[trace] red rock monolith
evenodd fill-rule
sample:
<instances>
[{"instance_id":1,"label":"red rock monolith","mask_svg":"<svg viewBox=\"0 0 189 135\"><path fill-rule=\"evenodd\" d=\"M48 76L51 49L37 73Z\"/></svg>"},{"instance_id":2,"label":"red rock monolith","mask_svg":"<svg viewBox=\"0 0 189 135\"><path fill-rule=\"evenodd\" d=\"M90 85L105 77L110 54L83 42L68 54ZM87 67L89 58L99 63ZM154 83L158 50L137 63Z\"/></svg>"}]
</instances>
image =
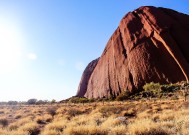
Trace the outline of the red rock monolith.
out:
<instances>
[{"instance_id":1,"label":"red rock monolith","mask_svg":"<svg viewBox=\"0 0 189 135\"><path fill-rule=\"evenodd\" d=\"M84 72L78 89L77 96L84 96L88 98L116 97L118 95L123 91L132 91L130 92L140 91L145 83L153 82L166 83L173 83L181 81L189 81L189 16L170 9L162 8L158 8L149 6L147 7L141 7L132 12L130 12L124 16L119 25L109 40L101 56L98 61L93 62L86 68Z\"/></svg>"}]
</instances>

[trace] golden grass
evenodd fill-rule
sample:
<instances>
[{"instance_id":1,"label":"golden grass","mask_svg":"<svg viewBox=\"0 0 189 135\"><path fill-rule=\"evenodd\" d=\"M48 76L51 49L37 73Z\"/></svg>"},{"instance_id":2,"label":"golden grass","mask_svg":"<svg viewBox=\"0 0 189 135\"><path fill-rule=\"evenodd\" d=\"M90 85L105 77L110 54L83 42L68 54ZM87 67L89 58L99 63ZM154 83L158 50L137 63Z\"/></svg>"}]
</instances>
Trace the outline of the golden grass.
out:
<instances>
[{"instance_id":1,"label":"golden grass","mask_svg":"<svg viewBox=\"0 0 189 135\"><path fill-rule=\"evenodd\" d=\"M31 134L40 135L104 135L170 135L175 134L189 135L189 102L185 102L177 100L144 100L142 101L112 102L98 103L84 104L59 104L55 105L33 106L0 106L0 135L27 135ZM52 115L52 113L50 110L54 111Z\"/></svg>"}]
</instances>

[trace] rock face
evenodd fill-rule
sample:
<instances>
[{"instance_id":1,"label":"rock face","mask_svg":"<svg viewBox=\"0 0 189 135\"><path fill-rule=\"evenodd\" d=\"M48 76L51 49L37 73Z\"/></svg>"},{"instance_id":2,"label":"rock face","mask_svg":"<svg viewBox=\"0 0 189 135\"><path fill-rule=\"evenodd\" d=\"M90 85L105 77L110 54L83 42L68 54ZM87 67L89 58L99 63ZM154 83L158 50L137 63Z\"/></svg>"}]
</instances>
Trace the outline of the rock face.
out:
<instances>
[{"instance_id":1,"label":"rock face","mask_svg":"<svg viewBox=\"0 0 189 135\"><path fill-rule=\"evenodd\" d=\"M151 7L141 7L136 10L125 15L124 17L108 42L99 60L96 60L89 64L85 70L82 77L77 94L77 96L84 96L90 98L95 98L110 97L119 95L123 91L129 90L133 92L141 90L142 86L146 83L150 82L169 83L173 83L185 80L188 81L189 79L189 16L185 14L180 13L170 9Z\"/></svg>"},{"instance_id":2,"label":"rock face","mask_svg":"<svg viewBox=\"0 0 189 135\"><path fill-rule=\"evenodd\" d=\"M98 62L99 58L95 60L94 60L88 64L88 65L84 71L79 85L78 91L76 95L80 97L83 97L85 94L87 90L88 82L90 78L92 73L96 66Z\"/></svg>"}]
</instances>

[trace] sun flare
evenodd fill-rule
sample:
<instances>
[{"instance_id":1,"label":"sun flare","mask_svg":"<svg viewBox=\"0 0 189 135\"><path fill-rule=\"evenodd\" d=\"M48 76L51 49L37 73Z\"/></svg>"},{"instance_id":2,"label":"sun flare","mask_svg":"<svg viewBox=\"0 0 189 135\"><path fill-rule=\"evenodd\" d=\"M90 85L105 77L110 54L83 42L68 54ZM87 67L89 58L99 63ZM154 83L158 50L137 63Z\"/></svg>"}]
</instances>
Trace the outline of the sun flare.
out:
<instances>
[{"instance_id":1,"label":"sun flare","mask_svg":"<svg viewBox=\"0 0 189 135\"><path fill-rule=\"evenodd\" d=\"M12 24L8 22L2 21L0 18L0 73L6 73L11 71L15 69L18 65L20 60L21 52L21 47L23 40L22 42L22 37L18 29Z\"/></svg>"}]
</instances>

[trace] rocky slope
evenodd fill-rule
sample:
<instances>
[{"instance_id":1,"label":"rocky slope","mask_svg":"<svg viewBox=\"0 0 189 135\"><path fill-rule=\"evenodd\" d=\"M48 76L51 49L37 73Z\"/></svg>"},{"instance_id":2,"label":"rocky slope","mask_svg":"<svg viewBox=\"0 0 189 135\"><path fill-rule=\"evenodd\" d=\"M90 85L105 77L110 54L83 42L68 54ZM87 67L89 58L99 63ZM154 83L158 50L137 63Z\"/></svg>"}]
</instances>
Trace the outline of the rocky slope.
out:
<instances>
[{"instance_id":1,"label":"rocky slope","mask_svg":"<svg viewBox=\"0 0 189 135\"><path fill-rule=\"evenodd\" d=\"M132 92L139 91L145 83L149 82L172 83L185 80L188 81L189 77L189 16L175 11L170 9L151 7L140 7L134 11L129 13L124 16L119 25L109 40L99 60L94 61L88 65L84 72L78 89L77 96L84 96L90 98L97 98L117 96L123 91L127 90Z\"/></svg>"}]
</instances>

